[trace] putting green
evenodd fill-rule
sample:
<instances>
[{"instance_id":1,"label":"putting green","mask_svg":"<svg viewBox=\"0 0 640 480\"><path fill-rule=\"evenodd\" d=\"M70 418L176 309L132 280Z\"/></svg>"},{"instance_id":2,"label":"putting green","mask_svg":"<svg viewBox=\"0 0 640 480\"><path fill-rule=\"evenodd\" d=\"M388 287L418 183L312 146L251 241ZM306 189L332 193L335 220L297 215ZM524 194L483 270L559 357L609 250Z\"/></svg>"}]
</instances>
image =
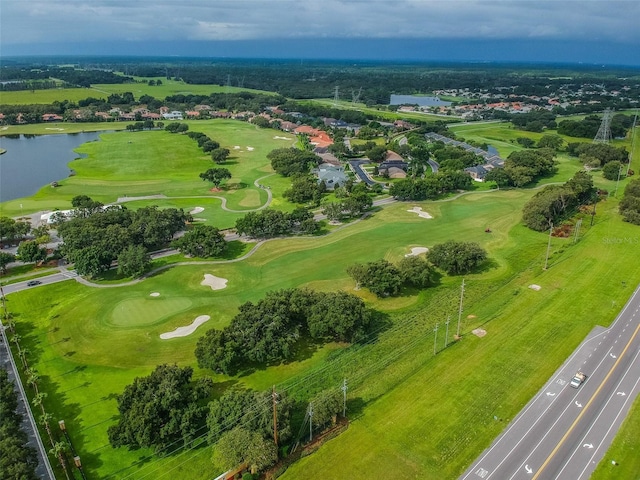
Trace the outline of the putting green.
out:
<instances>
[{"instance_id":1,"label":"putting green","mask_svg":"<svg viewBox=\"0 0 640 480\"><path fill-rule=\"evenodd\" d=\"M182 312L190 308L193 304L191 299L183 297L165 298L167 297L152 297L150 298L134 298L123 300L114 306L109 323L115 326L122 327L137 327L149 325L154 325L162 323L175 314Z\"/></svg>"}]
</instances>

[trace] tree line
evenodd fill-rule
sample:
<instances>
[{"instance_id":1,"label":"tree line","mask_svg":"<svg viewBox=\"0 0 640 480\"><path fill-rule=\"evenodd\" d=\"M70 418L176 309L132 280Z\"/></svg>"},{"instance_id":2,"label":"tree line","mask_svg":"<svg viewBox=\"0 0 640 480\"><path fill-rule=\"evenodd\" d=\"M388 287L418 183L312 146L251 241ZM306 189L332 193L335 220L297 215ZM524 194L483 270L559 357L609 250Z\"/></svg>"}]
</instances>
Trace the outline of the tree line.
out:
<instances>
[{"instance_id":1,"label":"tree line","mask_svg":"<svg viewBox=\"0 0 640 480\"><path fill-rule=\"evenodd\" d=\"M625 188L624 193L619 206L619 210L625 222L626 221L640 226L640 179L636 179L629 182Z\"/></svg>"},{"instance_id":2,"label":"tree line","mask_svg":"<svg viewBox=\"0 0 640 480\"><path fill-rule=\"evenodd\" d=\"M534 195L523 207L523 221L526 226L537 231L547 230L553 225L557 225L569 215L573 213L578 206L594 201L595 191L591 175L584 171L579 171L569 180L562 185L548 185Z\"/></svg>"}]
</instances>

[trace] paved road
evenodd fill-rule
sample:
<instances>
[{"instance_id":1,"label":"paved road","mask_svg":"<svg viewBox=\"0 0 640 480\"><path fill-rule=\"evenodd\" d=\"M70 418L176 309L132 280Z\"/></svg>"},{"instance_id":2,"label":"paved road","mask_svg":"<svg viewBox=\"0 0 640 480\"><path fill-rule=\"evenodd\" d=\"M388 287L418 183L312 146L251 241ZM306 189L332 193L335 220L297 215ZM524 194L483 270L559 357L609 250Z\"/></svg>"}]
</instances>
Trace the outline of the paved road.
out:
<instances>
[{"instance_id":1,"label":"paved road","mask_svg":"<svg viewBox=\"0 0 640 480\"><path fill-rule=\"evenodd\" d=\"M640 285L610 328L596 327L578 348L506 429L460 478L464 480L544 480L587 480L607 450L640 389ZM570 380L577 371L585 372L589 377L577 390L569 386Z\"/></svg>"}]
</instances>

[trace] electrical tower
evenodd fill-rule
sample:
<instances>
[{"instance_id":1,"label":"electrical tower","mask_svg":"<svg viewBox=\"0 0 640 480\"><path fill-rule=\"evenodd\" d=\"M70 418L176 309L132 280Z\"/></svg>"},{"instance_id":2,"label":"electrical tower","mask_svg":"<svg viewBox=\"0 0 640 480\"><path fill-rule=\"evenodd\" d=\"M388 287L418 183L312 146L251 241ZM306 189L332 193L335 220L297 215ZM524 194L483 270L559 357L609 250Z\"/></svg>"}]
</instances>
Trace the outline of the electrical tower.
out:
<instances>
[{"instance_id":1,"label":"electrical tower","mask_svg":"<svg viewBox=\"0 0 640 480\"><path fill-rule=\"evenodd\" d=\"M354 105L359 102L362 91L362 87L361 86L359 90L356 94L356 92L352 90L352 104L354 104Z\"/></svg>"},{"instance_id":2,"label":"electrical tower","mask_svg":"<svg viewBox=\"0 0 640 480\"><path fill-rule=\"evenodd\" d=\"M334 97L333 106L336 107L338 103L339 99L339 86L335 86L334 89Z\"/></svg>"},{"instance_id":3,"label":"electrical tower","mask_svg":"<svg viewBox=\"0 0 640 480\"><path fill-rule=\"evenodd\" d=\"M612 116L612 112L608 107L604 112L603 118L601 124L597 133L592 143L601 143L608 144L612 138L610 126Z\"/></svg>"}]
</instances>

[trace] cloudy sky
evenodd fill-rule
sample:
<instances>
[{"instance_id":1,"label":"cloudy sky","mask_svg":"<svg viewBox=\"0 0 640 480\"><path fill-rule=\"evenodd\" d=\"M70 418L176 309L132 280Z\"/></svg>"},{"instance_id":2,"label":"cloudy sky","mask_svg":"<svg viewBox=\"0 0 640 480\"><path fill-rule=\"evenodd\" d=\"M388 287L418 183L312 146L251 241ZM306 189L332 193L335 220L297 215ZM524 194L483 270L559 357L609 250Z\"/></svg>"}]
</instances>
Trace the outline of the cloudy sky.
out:
<instances>
[{"instance_id":1,"label":"cloudy sky","mask_svg":"<svg viewBox=\"0 0 640 480\"><path fill-rule=\"evenodd\" d=\"M640 65L640 2L636 0L438 0L0 0L0 54L5 55L40 54L162 55L309 58L342 58L491 61L495 60L575 62Z\"/></svg>"}]
</instances>

